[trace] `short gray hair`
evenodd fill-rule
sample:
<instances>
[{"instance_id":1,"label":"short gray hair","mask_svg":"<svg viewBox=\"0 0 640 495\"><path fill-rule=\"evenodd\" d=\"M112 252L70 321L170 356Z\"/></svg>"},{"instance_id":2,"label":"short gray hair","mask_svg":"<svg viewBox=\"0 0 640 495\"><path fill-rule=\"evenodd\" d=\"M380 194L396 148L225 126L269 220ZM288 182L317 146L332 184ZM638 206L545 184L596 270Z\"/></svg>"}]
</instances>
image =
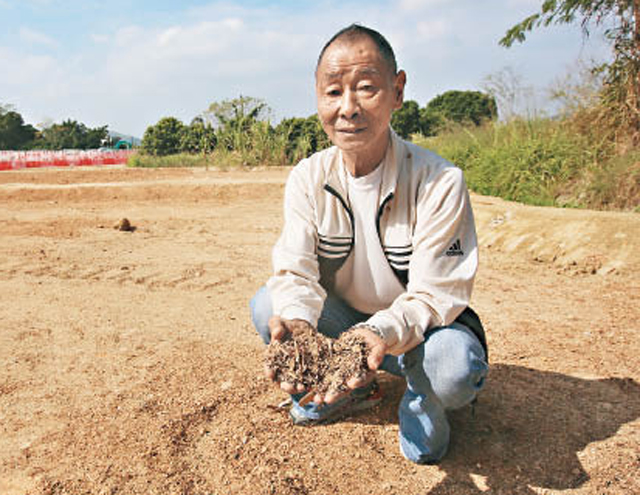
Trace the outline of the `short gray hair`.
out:
<instances>
[{"instance_id":1,"label":"short gray hair","mask_svg":"<svg viewBox=\"0 0 640 495\"><path fill-rule=\"evenodd\" d=\"M322 49L318 58L316 66L316 72L327 49L336 41L340 39L345 38L352 40L364 36L369 37L376 45L382 58L386 61L394 76L397 72L397 64L394 52L390 44L382 34L375 30L359 24L354 23L342 29L332 36Z\"/></svg>"}]
</instances>

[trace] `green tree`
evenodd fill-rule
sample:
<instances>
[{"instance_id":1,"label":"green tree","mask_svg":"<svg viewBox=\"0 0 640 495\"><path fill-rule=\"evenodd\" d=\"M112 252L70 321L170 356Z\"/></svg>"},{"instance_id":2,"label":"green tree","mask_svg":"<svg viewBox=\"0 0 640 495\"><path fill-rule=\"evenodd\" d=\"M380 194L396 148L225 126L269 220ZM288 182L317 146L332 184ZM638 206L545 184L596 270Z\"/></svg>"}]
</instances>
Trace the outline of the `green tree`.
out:
<instances>
[{"instance_id":1,"label":"green tree","mask_svg":"<svg viewBox=\"0 0 640 495\"><path fill-rule=\"evenodd\" d=\"M497 108L495 100L492 96L478 91L465 91L451 90L437 96L429 102L421 113L421 126L425 135L435 135L450 122L466 125L472 124L477 126L488 120L494 120L497 116Z\"/></svg>"},{"instance_id":2,"label":"green tree","mask_svg":"<svg viewBox=\"0 0 640 495\"><path fill-rule=\"evenodd\" d=\"M331 145L327 135L324 131L317 115L315 114L306 118L295 118L283 119L278 125L275 130L276 135L283 136L286 142L286 153L287 157L290 161L295 162Z\"/></svg>"},{"instance_id":3,"label":"green tree","mask_svg":"<svg viewBox=\"0 0 640 495\"><path fill-rule=\"evenodd\" d=\"M212 123L217 128L253 121L264 120L269 112L269 107L262 99L240 95L240 97L211 103L208 109L204 114Z\"/></svg>"},{"instance_id":4,"label":"green tree","mask_svg":"<svg viewBox=\"0 0 640 495\"><path fill-rule=\"evenodd\" d=\"M209 153L214 150L217 142L216 133L210 123L205 123L202 117L195 117L187 128L186 126L182 133L180 143L180 148L183 152L192 153Z\"/></svg>"},{"instance_id":5,"label":"green tree","mask_svg":"<svg viewBox=\"0 0 640 495\"><path fill-rule=\"evenodd\" d=\"M108 128L105 126L94 128L89 128L84 124L70 119L58 124L54 124L42 130L37 140L36 145L44 149L58 150L65 149L95 149L100 147L108 135Z\"/></svg>"},{"instance_id":6,"label":"green tree","mask_svg":"<svg viewBox=\"0 0 640 495\"><path fill-rule=\"evenodd\" d=\"M418 102L411 100L407 100L403 102L402 107L394 112L392 116L391 123L392 128L402 137L406 139L412 135L423 131L420 119L420 108Z\"/></svg>"},{"instance_id":7,"label":"green tree","mask_svg":"<svg viewBox=\"0 0 640 495\"><path fill-rule=\"evenodd\" d=\"M253 147L253 131L257 130L255 123L266 121L270 110L266 102L258 98L243 96L236 98L211 103L207 111L203 114L206 119L211 122L216 129L218 143L229 150L245 151Z\"/></svg>"},{"instance_id":8,"label":"green tree","mask_svg":"<svg viewBox=\"0 0 640 495\"><path fill-rule=\"evenodd\" d=\"M499 44L509 48L515 42L524 42L527 33L538 27L554 24L565 24L580 22L584 35L588 36L590 28L594 26L601 26L605 28L604 35L611 43L614 54L614 62L595 68L605 75L602 96L602 103L619 114L618 125L624 125L630 130L636 141L640 140L640 0L543 0L540 12L531 15L509 29Z\"/></svg>"},{"instance_id":9,"label":"green tree","mask_svg":"<svg viewBox=\"0 0 640 495\"><path fill-rule=\"evenodd\" d=\"M84 149L95 149L100 148L103 144L108 138L108 126L99 126L101 127L91 128L86 127L86 132L84 138Z\"/></svg>"},{"instance_id":10,"label":"green tree","mask_svg":"<svg viewBox=\"0 0 640 495\"><path fill-rule=\"evenodd\" d=\"M25 124L22 115L15 111L10 107L0 105L0 150L17 150L29 148L32 144L37 133L36 129L29 124Z\"/></svg>"},{"instance_id":11,"label":"green tree","mask_svg":"<svg viewBox=\"0 0 640 495\"><path fill-rule=\"evenodd\" d=\"M162 156L179 153L181 150L181 144L185 130L185 126L181 121L174 117L163 117L154 125L147 127L143 136L141 147L143 151L151 155Z\"/></svg>"},{"instance_id":12,"label":"green tree","mask_svg":"<svg viewBox=\"0 0 640 495\"><path fill-rule=\"evenodd\" d=\"M427 136L435 136L441 129L445 127L445 119L439 114L425 107L420 109L420 127L422 135Z\"/></svg>"}]
</instances>

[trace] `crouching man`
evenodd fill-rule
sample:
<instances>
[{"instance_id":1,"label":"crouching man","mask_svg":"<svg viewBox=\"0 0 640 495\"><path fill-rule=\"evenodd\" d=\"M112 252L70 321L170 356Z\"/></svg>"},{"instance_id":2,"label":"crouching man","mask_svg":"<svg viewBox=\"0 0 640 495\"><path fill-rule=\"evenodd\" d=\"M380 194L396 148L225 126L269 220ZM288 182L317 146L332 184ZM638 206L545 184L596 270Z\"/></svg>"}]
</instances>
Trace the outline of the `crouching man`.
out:
<instances>
[{"instance_id":1,"label":"crouching man","mask_svg":"<svg viewBox=\"0 0 640 495\"><path fill-rule=\"evenodd\" d=\"M380 369L405 378L408 386L399 406L399 438L402 454L414 463L427 464L439 461L448 450L450 430L446 412L473 402L488 372L486 340L479 319L468 306L478 262L478 249L472 210L462 171L435 154L399 138L390 127L392 112L402 106L406 73L397 69L394 51L380 32L353 24L334 35L321 50L316 69L317 114L334 146L300 162L291 172L285 190L283 231L273 251L274 274L251 300L252 319L264 343L283 338L297 326L309 326L334 339L347 330L362 334L370 350L370 375L349 381L349 394L322 396L317 394L313 403L302 405L298 402L305 392L285 382L279 385L292 396L291 419L297 424L313 424L374 406L381 400L374 373Z\"/></svg>"}]
</instances>

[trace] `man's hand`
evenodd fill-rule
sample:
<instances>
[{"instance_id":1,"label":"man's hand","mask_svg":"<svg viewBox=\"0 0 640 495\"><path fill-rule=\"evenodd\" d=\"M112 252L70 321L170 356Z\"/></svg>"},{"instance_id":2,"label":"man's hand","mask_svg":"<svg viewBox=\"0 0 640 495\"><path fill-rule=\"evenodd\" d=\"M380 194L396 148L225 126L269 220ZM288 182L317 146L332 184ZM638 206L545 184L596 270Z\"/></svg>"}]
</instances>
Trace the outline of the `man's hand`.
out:
<instances>
[{"instance_id":1,"label":"man's hand","mask_svg":"<svg viewBox=\"0 0 640 495\"><path fill-rule=\"evenodd\" d=\"M369 349L369 353L367 363L369 367L369 371L366 375L349 379L346 384L349 389L352 390L366 385L375 379L376 371L382 363L387 351L387 346L383 339L376 333L372 330L365 326L359 326L348 331L361 336L365 341ZM325 403L333 403L346 394L328 394L323 397L317 393L313 400L317 403L327 402Z\"/></svg>"},{"instance_id":2,"label":"man's hand","mask_svg":"<svg viewBox=\"0 0 640 495\"><path fill-rule=\"evenodd\" d=\"M312 328L312 327L307 321L299 319L288 320L277 316L272 316L268 323L272 340L282 341L287 339L289 335L299 329ZM289 394L300 393L305 391L304 387L300 384L296 386L286 382L281 382L279 385L282 390ZM275 373L273 369L269 368L265 368L266 375L270 380L275 381Z\"/></svg>"}]
</instances>

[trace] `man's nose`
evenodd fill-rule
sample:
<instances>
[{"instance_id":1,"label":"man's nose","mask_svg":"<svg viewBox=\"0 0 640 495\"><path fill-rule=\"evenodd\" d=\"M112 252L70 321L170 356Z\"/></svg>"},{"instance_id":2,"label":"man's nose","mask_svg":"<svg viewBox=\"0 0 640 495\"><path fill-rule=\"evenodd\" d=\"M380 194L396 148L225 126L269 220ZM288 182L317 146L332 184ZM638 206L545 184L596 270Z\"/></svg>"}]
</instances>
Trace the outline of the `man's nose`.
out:
<instances>
[{"instance_id":1,"label":"man's nose","mask_svg":"<svg viewBox=\"0 0 640 495\"><path fill-rule=\"evenodd\" d=\"M341 104L341 116L347 119L352 119L358 116L360 111L360 107L356 92L354 91L347 90L343 92Z\"/></svg>"}]
</instances>

